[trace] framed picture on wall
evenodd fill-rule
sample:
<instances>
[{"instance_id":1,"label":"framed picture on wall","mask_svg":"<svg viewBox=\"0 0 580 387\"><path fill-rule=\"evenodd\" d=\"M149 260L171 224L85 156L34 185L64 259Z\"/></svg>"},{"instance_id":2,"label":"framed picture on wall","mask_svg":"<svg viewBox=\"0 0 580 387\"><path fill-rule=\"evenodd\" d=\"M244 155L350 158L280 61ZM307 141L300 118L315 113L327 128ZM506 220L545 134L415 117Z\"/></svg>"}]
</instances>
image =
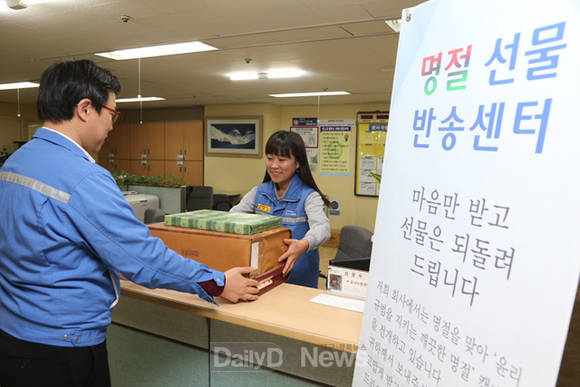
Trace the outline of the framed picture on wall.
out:
<instances>
[{"instance_id":1,"label":"framed picture on wall","mask_svg":"<svg viewBox=\"0 0 580 387\"><path fill-rule=\"evenodd\" d=\"M206 143L205 152L207 156L248 157L261 158L262 152L263 116L240 116L238 117L206 117L205 122L206 133L205 140Z\"/></svg>"}]
</instances>

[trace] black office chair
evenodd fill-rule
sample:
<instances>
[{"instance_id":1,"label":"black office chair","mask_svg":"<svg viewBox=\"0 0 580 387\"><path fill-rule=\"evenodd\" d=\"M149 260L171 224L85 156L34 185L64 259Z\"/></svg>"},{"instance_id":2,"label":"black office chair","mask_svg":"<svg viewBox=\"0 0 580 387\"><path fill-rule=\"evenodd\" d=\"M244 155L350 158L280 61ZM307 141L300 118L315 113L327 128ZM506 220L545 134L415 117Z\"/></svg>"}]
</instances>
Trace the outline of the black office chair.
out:
<instances>
[{"instance_id":1,"label":"black office chair","mask_svg":"<svg viewBox=\"0 0 580 387\"><path fill-rule=\"evenodd\" d=\"M144 223L147 224L153 223L162 222L164 221L165 213L164 211L158 208L147 208L144 213Z\"/></svg>"},{"instance_id":2,"label":"black office chair","mask_svg":"<svg viewBox=\"0 0 580 387\"><path fill-rule=\"evenodd\" d=\"M188 186L186 190L186 211L192 211L202 209L212 209L213 205L213 187L209 186Z\"/></svg>"},{"instance_id":3,"label":"black office chair","mask_svg":"<svg viewBox=\"0 0 580 387\"><path fill-rule=\"evenodd\" d=\"M213 197L213 210L229 211L232 207L228 195L224 194L214 194Z\"/></svg>"},{"instance_id":4,"label":"black office chair","mask_svg":"<svg viewBox=\"0 0 580 387\"><path fill-rule=\"evenodd\" d=\"M347 225L342 227L340 234L338 249L334 259L330 260L329 264L339 266L368 271L370 264L370 260L372 249L372 239L373 233L367 229L363 227L351 225Z\"/></svg>"}]
</instances>

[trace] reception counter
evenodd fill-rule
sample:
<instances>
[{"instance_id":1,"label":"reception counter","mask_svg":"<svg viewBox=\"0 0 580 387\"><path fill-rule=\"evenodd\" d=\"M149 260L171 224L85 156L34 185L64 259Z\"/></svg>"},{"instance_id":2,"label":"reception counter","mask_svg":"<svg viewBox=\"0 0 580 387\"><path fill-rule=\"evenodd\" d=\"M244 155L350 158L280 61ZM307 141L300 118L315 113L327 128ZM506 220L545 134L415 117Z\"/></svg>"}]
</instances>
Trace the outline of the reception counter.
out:
<instances>
[{"instance_id":1,"label":"reception counter","mask_svg":"<svg viewBox=\"0 0 580 387\"><path fill-rule=\"evenodd\" d=\"M127 281L122 281L122 298L114 313L108 341L113 385L125 386L254 385L298 386L315 385L351 385L363 313L336 308L308 301L324 291L284 283L263 295L256 301L233 304L222 298L216 298L219 306L207 302L194 295L163 289L150 290Z\"/></svg>"},{"instance_id":2,"label":"reception counter","mask_svg":"<svg viewBox=\"0 0 580 387\"><path fill-rule=\"evenodd\" d=\"M149 301L174 309L184 311L215 320L220 321L318 345L336 347L341 346L352 352L356 352L362 321L362 313L355 312L310 302L310 299L323 292L322 290L287 284L283 284L264 294L256 301L233 304L220 297L216 298L219 306L206 302L195 295L162 289L150 290L127 281L123 281L122 288L122 296Z\"/></svg>"},{"instance_id":3,"label":"reception counter","mask_svg":"<svg viewBox=\"0 0 580 387\"><path fill-rule=\"evenodd\" d=\"M122 298L113 313L113 322L108 333L108 344L113 386L129 387L134 386L305 386L318 385L351 386L363 314L314 303L308 301L324 291L287 284L283 284L265 294L258 301L233 304L218 297L219 306L205 302L194 295L161 289L151 290L122 280ZM580 299L577 297L557 386L576 386L580 377L578 366Z\"/></svg>"}]
</instances>

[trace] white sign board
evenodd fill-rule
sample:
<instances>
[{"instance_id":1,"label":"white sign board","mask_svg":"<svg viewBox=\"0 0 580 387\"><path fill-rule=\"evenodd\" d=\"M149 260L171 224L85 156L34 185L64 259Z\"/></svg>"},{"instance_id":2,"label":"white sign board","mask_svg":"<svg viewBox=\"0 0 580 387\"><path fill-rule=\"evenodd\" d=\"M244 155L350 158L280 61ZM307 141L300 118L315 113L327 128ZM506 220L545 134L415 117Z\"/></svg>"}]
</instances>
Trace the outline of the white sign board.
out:
<instances>
[{"instance_id":1,"label":"white sign board","mask_svg":"<svg viewBox=\"0 0 580 387\"><path fill-rule=\"evenodd\" d=\"M475 2L462 0L434 0L404 11L394 83L367 298L353 384L357 386L550 386L556 381L580 273L579 201L580 133L578 114L580 107L580 0L537 1L523 0Z\"/></svg>"}]
</instances>

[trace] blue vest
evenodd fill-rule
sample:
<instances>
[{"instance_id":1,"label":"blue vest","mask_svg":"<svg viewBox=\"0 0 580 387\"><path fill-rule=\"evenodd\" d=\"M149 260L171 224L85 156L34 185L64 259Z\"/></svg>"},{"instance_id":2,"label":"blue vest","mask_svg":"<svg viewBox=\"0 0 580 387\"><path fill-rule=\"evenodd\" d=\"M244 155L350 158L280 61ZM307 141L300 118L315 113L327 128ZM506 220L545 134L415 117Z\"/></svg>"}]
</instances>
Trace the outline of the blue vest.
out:
<instances>
[{"instance_id":1,"label":"blue vest","mask_svg":"<svg viewBox=\"0 0 580 387\"><path fill-rule=\"evenodd\" d=\"M290 185L283 198L278 200L276 196L275 185L271 180L258 186L255 199L254 208L255 213L264 213L282 217L283 221L282 225L290 229L292 238L299 240L303 238L309 229L307 218L305 211L305 204L307 197L315 191L303 183L299 177L295 175L290 183ZM319 267L319 257L318 250L314 249L301 255L294 265L287 282L294 284L316 288L318 287Z\"/></svg>"}]
</instances>

